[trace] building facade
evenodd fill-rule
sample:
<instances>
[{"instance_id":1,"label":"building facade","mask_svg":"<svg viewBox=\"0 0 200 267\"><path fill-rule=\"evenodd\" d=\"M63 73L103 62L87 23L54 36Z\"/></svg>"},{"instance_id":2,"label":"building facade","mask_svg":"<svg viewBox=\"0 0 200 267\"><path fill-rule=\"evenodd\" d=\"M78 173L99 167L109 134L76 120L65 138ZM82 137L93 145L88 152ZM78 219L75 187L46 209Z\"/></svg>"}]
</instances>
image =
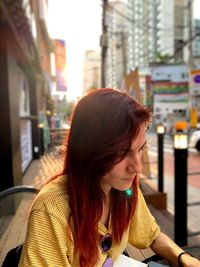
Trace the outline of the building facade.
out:
<instances>
[{"instance_id":1,"label":"building facade","mask_svg":"<svg viewBox=\"0 0 200 267\"><path fill-rule=\"evenodd\" d=\"M175 62L179 63L183 62L183 43L186 37L185 19L186 1L184 0L171 0L167 1L163 0L145 0L141 1L137 0L128 0L129 34L127 59L128 57L127 67L129 71L137 67L145 67L154 62L160 62L167 59L170 62Z\"/></svg>"},{"instance_id":2,"label":"building facade","mask_svg":"<svg viewBox=\"0 0 200 267\"><path fill-rule=\"evenodd\" d=\"M101 60L100 53L96 51L91 50L87 50L85 54L85 58L83 64L83 92L90 91L88 90L99 88L101 87Z\"/></svg>"},{"instance_id":3,"label":"building facade","mask_svg":"<svg viewBox=\"0 0 200 267\"><path fill-rule=\"evenodd\" d=\"M200 19L195 19L194 22L194 33L196 37L195 38L193 44L193 56L196 57L200 58Z\"/></svg>"},{"instance_id":4,"label":"building facade","mask_svg":"<svg viewBox=\"0 0 200 267\"><path fill-rule=\"evenodd\" d=\"M128 26L127 13L127 5L120 1L109 1L106 7L106 15L107 37L107 54L106 59L105 82L106 87L116 87L120 89L123 78L126 73L126 67L127 63L126 61L127 47L128 31L127 24Z\"/></svg>"},{"instance_id":5,"label":"building facade","mask_svg":"<svg viewBox=\"0 0 200 267\"><path fill-rule=\"evenodd\" d=\"M48 4L47 0L40 1L16 0L10 1L2 0L0 3L0 36L1 40L0 45L0 111L1 115L0 117L1 131L0 135L1 165L1 173L0 190L15 185L21 184L23 175L30 163L32 159L38 159L42 154L41 132L39 126L41 121L44 120L46 107L49 95L49 88L51 81L49 57L51 48L51 42L48 34L46 18Z\"/></svg>"}]
</instances>

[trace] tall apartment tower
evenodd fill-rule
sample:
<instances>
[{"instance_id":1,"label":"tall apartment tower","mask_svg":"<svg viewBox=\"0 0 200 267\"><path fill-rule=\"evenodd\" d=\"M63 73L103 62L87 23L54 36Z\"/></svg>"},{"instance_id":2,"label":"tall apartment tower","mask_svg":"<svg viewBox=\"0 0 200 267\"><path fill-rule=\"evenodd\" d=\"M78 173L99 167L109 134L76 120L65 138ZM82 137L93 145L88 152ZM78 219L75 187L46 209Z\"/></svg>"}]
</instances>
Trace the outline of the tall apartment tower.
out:
<instances>
[{"instance_id":1,"label":"tall apartment tower","mask_svg":"<svg viewBox=\"0 0 200 267\"><path fill-rule=\"evenodd\" d=\"M85 57L83 65L83 91L85 92L92 89L100 88L100 81L101 75L100 77L101 70L100 72L101 62L100 53L96 51L92 50L88 50L85 54Z\"/></svg>"},{"instance_id":2,"label":"tall apartment tower","mask_svg":"<svg viewBox=\"0 0 200 267\"><path fill-rule=\"evenodd\" d=\"M194 22L194 33L196 36L196 37L193 43L193 56L196 57L200 57L200 19L195 19Z\"/></svg>"},{"instance_id":3,"label":"tall apartment tower","mask_svg":"<svg viewBox=\"0 0 200 267\"><path fill-rule=\"evenodd\" d=\"M105 79L105 83L107 87L115 87L120 88L123 78L126 73L127 56L128 27L127 8L127 4L120 1L109 1L106 8L106 15L107 37L107 49L106 66Z\"/></svg>"},{"instance_id":4,"label":"tall apartment tower","mask_svg":"<svg viewBox=\"0 0 200 267\"><path fill-rule=\"evenodd\" d=\"M127 72L129 72L137 67L145 67L150 64L148 63L157 62L165 56L172 56L171 62L175 61L173 55L175 55L175 60L181 62L183 58L181 46L183 44L185 32L184 31L184 13L186 0L167 0L169 1L161 0L128 0L128 16L129 20L128 27L129 31L128 46L128 51L127 56L128 60L127 65ZM175 53L178 49L179 53Z\"/></svg>"}]
</instances>

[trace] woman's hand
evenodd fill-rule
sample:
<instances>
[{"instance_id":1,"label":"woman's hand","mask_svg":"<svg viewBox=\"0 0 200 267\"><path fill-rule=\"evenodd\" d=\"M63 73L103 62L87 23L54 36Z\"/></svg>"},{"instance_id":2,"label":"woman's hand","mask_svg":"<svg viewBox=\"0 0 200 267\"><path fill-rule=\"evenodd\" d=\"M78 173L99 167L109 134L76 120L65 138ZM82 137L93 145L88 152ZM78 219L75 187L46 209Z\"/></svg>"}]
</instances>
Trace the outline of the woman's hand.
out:
<instances>
[{"instance_id":1,"label":"woman's hand","mask_svg":"<svg viewBox=\"0 0 200 267\"><path fill-rule=\"evenodd\" d=\"M183 253L184 252L182 248L181 248L172 240L166 235L165 234L161 232L151 245L151 249L157 254L161 256L168 261L175 264L179 266L188 267L200 267L200 261L189 254L187 253ZM179 256L182 252L183 254L180 257ZM178 263L178 259L179 257L179 262ZM181 266L180 264L181 262Z\"/></svg>"},{"instance_id":2,"label":"woman's hand","mask_svg":"<svg viewBox=\"0 0 200 267\"><path fill-rule=\"evenodd\" d=\"M200 267L200 261L197 259L193 257L187 253L183 254L182 254L180 258L181 267L182 266L187 267Z\"/></svg>"}]
</instances>

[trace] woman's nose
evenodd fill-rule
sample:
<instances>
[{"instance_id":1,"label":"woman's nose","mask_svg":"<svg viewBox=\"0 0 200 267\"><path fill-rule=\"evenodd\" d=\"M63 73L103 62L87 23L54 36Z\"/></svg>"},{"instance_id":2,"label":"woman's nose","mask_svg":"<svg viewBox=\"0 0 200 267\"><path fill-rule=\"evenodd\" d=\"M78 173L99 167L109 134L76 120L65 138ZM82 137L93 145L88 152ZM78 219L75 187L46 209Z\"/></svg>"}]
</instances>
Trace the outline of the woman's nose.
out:
<instances>
[{"instance_id":1,"label":"woman's nose","mask_svg":"<svg viewBox=\"0 0 200 267\"><path fill-rule=\"evenodd\" d=\"M142 171L142 167L141 158L139 157L134 157L133 159L129 161L127 167L127 171L130 173L140 173Z\"/></svg>"}]
</instances>

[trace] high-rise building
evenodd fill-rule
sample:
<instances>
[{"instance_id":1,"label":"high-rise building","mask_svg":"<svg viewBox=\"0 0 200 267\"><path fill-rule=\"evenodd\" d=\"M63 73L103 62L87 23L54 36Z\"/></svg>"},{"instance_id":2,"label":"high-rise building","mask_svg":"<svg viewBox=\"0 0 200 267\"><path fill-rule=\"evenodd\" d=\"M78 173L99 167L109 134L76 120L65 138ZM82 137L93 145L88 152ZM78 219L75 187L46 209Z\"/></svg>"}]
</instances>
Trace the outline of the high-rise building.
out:
<instances>
[{"instance_id":1,"label":"high-rise building","mask_svg":"<svg viewBox=\"0 0 200 267\"><path fill-rule=\"evenodd\" d=\"M171 62L183 62L183 56L182 49L184 38L184 24L185 0L167 0L169 1L161 0L128 0L128 27L129 31L128 46L128 51L127 56L128 60L127 64L128 72L136 67L145 67L154 62L159 62L171 57Z\"/></svg>"},{"instance_id":2,"label":"high-rise building","mask_svg":"<svg viewBox=\"0 0 200 267\"><path fill-rule=\"evenodd\" d=\"M194 22L194 33L196 36L193 43L193 56L196 57L200 57L200 19L195 19Z\"/></svg>"},{"instance_id":3,"label":"high-rise building","mask_svg":"<svg viewBox=\"0 0 200 267\"><path fill-rule=\"evenodd\" d=\"M83 68L83 91L85 92L89 90L98 88L101 86L100 83L101 75L100 77L101 69L101 62L100 53L96 51L92 50L88 50L87 52L86 50Z\"/></svg>"},{"instance_id":4,"label":"high-rise building","mask_svg":"<svg viewBox=\"0 0 200 267\"><path fill-rule=\"evenodd\" d=\"M107 4L106 11L106 15L107 37L107 53L106 62L105 79L105 83L107 87L120 87L124 76L126 73L126 62L127 46L128 32L127 9L127 5L120 1L111 1Z\"/></svg>"}]
</instances>

